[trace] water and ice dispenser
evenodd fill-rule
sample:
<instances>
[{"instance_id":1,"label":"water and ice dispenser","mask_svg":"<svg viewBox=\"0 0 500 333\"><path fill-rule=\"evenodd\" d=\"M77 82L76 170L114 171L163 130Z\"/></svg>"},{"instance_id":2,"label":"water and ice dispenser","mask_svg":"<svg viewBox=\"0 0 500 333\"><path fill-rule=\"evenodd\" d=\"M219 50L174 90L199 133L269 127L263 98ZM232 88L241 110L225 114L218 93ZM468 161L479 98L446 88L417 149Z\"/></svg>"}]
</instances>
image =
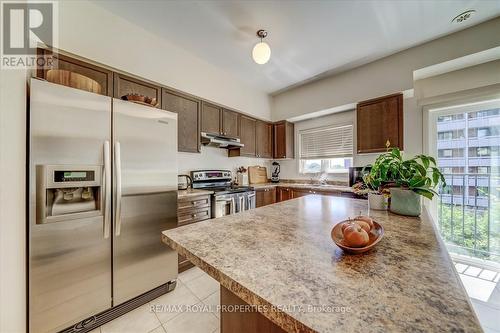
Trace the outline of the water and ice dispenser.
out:
<instances>
[{"instance_id":1,"label":"water and ice dispenser","mask_svg":"<svg viewBox=\"0 0 500 333\"><path fill-rule=\"evenodd\" d=\"M102 203L103 191L102 174L103 168L99 165L38 165L37 170L37 224L56 222L98 216L102 216Z\"/></svg>"}]
</instances>

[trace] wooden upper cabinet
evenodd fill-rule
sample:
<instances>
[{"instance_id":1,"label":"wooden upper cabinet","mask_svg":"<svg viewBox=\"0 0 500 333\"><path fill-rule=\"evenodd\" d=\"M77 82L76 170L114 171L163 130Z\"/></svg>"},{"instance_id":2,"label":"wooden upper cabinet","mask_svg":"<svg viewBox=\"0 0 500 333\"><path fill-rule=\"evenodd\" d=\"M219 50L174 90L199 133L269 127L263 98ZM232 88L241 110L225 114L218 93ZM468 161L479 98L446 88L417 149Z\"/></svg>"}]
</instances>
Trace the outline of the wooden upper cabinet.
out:
<instances>
[{"instance_id":1,"label":"wooden upper cabinet","mask_svg":"<svg viewBox=\"0 0 500 333\"><path fill-rule=\"evenodd\" d=\"M43 56L46 58L53 57L54 61L50 63L54 65L50 68L37 68L36 72L36 76L43 79L47 79L47 72L52 69L64 70L76 73L87 77L97 82L101 86L100 94L108 96L113 96L113 73L112 71L98 66L63 55L55 53L49 50L39 48L37 51L39 56Z\"/></svg>"},{"instance_id":2,"label":"wooden upper cabinet","mask_svg":"<svg viewBox=\"0 0 500 333\"><path fill-rule=\"evenodd\" d=\"M222 135L221 124L221 118L222 108L212 104L205 102L202 103L201 122L201 131L204 132L218 135Z\"/></svg>"},{"instance_id":3,"label":"wooden upper cabinet","mask_svg":"<svg viewBox=\"0 0 500 333\"><path fill-rule=\"evenodd\" d=\"M274 124L274 133L273 137L274 145L274 149L273 154L275 159L294 158L294 124L286 121L281 121Z\"/></svg>"},{"instance_id":4,"label":"wooden upper cabinet","mask_svg":"<svg viewBox=\"0 0 500 333\"><path fill-rule=\"evenodd\" d=\"M235 137L239 137L238 115L238 113L229 110L223 109L222 112L222 133L224 136Z\"/></svg>"},{"instance_id":5,"label":"wooden upper cabinet","mask_svg":"<svg viewBox=\"0 0 500 333\"><path fill-rule=\"evenodd\" d=\"M199 153L201 148L200 139L200 119L201 101L195 98L191 97L162 88L162 109L177 113L178 117L178 151Z\"/></svg>"},{"instance_id":6,"label":"wooden upper cabinet","mask_svg":"<svg viewBox=\"0 0 500 333\"><path fill-rule=\"evenodd\" d=\"M382 152L386 151L386 142L390 141L390 147L397 147L401 150L404 150L403 139L403 95L400 93L357 103L357 153L369 153Z\"/></svg>"},{"instance_id":7,"label":"wooden upper cabinet","mask_svg":"<svg viewBox=\"0 0 500 333\"><path fill-rule=\"evenodd\" d=\"M232 156L256 156L256 120L252 118L242 115L240 115L240 138L241 142L245 146L239 149L239 153Z\"/></svg>"},{"instance_id":8,"label":"wooden upper cabinet","mask_svg":"<svg viewBox=\"0 0 500 333\"><path fill-rule=\"evenodd\" d=\"M256 123L256 139L257 137L256 146L256 156L263 158L273 158L273 124L258 120Z\"/></svg>"},{"instance_id":9,"label":"wooden upper cabinet","mask_svg":"<svg viewBox=\"0 0 500 333\"><path fill-rule=\"evenodd\" d=\"M114 73L114 90L113 97L122 99L121 98L128 94L138 94L146 96L151 98L155 98L157 102L157 107L160 108L161 106L161 87L153 84L130 77L124 75L119 73Z\"/></svg>"}]
</instances>

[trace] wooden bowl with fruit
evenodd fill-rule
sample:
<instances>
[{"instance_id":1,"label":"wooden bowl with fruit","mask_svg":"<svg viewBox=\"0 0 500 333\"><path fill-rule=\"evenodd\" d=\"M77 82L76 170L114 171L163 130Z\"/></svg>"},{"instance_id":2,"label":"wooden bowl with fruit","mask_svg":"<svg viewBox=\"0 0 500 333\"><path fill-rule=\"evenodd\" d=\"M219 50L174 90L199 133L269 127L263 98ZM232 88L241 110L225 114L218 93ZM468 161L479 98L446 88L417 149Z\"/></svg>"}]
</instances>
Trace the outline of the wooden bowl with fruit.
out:
<instances>
[{"instance_id":1,"label":"wooden bowl with fruit","mask_svg":"<svg viewBox=\"0 0 500 333\"><path fill-rule=\"evenodd\" d=\"M373 248L382 239L384 232L383 227L378 223L372 219L366 216L358 216L354 218L342 221L335 225L331 232L331 236L336 245L348 253L358 254L366 252Z\"/></svg>"}]
</instances>

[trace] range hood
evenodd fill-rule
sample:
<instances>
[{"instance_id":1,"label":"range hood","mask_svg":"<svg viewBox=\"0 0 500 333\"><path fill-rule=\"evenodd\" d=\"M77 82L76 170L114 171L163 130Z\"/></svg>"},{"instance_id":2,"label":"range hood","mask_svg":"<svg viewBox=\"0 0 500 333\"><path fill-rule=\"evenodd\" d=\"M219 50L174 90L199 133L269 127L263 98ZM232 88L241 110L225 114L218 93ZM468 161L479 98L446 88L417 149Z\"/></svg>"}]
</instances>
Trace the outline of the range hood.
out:
<instances>
[{"instance_id":1,"label":"range hood","mask_svg":"<svg viewBox=\"0 0 500 333\"><path fill-rule=\"evenodd\" d=\"M226 136L218 135L202 132L201 133L201 143L204 145L213 146L215 147L231 149L244 147L244 144L241 143L239 138L235 138Z\"/></svg>"}]
</instances>

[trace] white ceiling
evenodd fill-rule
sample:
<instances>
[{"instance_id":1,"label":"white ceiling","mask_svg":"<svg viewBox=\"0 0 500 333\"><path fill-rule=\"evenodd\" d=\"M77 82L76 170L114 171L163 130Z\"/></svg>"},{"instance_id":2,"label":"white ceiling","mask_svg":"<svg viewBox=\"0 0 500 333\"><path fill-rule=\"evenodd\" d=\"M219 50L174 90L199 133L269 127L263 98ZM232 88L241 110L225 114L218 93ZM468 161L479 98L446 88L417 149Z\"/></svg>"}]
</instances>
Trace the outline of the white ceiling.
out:
<instances>
[{"instance_id":1,"label":"white ceiling","mask_svg":"<svg viewBox=\"0 0 500 333\"><path fill-rule=\"evenodd\" d=\"M96 0L95 3L167 39L212 64L231 73L242 80L268 93L275 93L310 79L354 67L470 26L500 15L500 0L440 0L428 1L418 0L358 1L209 1L134 1ZM258 40L255 34L262 27L270 32L266 39L272 50L271 60L266 65L258 65L251 59L251 50ZM461 24L450 23L453 17L467 9L476 9L476 13L471 19Z\"/></svg>"}]
</instances>

